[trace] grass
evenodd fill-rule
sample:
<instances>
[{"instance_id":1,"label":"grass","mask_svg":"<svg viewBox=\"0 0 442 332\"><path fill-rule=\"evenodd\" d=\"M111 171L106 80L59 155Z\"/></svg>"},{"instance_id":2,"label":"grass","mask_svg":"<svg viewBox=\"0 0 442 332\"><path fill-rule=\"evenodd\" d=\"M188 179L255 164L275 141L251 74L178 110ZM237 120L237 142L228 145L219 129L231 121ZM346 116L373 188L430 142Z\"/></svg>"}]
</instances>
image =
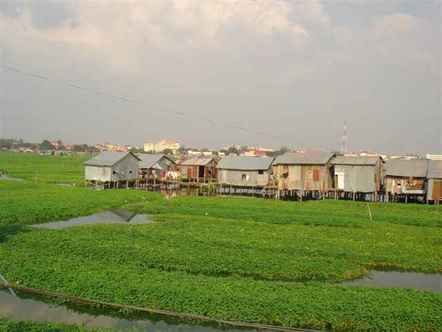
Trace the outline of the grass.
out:
<instances>
[{"instance_id":1,"label":"grass","mask_svg":"<svg viewBox=\"0 0 442 332\"><path fill-rule=\"evenodd\" d=\"M35 182L51 183L82 184L84 171L83 162L89 158L89 155L55 156L41 156L36 154L7 152L0 152L0 171L6 171L9 176L23 179Z\"/></svg>"},{"instance_id":2,"label":"grass","mask_svg":"<svg viewBox=\"0 0 442 332\"><path fill-rule=\"evenodd\" d=\"M127 190L97 192L82 188L66 188L44 183L0 181L0 210L0 271L11 283L109 302L142 306L208 316L213 318L338 331L442 331L442 295L408 289L375 289L339 285L335 282L360 276L370 268L406 270L425 272L442 272L442 208L437 206L393 204L370 204L374 221L369 220L366 203L339 201L314 201L299 203L246 198L184 197L167 200L156 194ZM154 215L156 223L148 225L106 225L84 226L63 230L33 230L24 225L81 215L124 204L137 211Z\"/></svg>"},{"instance_id":3,"label":"grass","mask_svg":"<svg viewBox=\"0 0 442 332\"><path fill-rule=\"evenodd\" d=\"M436 331L442 329L441 317L442 295L403 289L370 289L336 285L334 281L354 277L371 265L430 272L440 270L442 263L441 228L388 224L371 225L356 227L341 227L318 225L275 224L243 220L164 214L156 216L157 223L143 226L105 225L81 227L60 231L38 230L32 231L24 230L7 239L0 247L0 266L7 279L22 285L106 301L205 315L215 318L248 321L292 327L300 327L346 331Z\"/></svg>"},{"instance_id":4,"label":"grass","mask_svg":"<svg viewBox=\"0 0 442 332\"><path fill-rule=\"evenodd\" d=\"M64 187L34 182L6 181L0 181L0 222L0 226L17 224L24 225L41 223L51 221L67 219L78 216L88 215L98 211L114 207L118 207L128 203L144 201L150 197L156 197L156 195L139 191L130 190L102 191L94 191L86 188L72 187Z\"/></svg>"},{"instance_id":5,"label":"grass","mask_svg":"<svg viewBox=\"0 0 442 332\"><path fill-rule=\"evenodd\" d=\"M202 197L180 196L175 199L156 201L156 204L142 205L135 207L138 211L153 214L171 213L192 216L206 216L239 220L249 220L263 223L284 224L323 225L334 226L359 227L367 225L370 221L368 212L367 203L348 201L336 201L332 200L318 201L294 202L233 197ZM376 224L385 223L431 227L442 227L442 206L434 206L413 204L369 203L373 216L373 220Z\"/></svg>"}]
</instances>

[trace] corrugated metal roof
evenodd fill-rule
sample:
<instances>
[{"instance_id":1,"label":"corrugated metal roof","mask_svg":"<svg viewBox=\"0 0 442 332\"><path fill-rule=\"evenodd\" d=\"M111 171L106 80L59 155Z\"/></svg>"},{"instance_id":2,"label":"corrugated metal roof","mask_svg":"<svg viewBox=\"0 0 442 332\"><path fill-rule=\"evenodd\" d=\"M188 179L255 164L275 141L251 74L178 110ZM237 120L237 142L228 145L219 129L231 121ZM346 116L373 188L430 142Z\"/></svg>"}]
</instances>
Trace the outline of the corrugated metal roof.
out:
<instances>
[{"instance_id":1,"label":"corrugated metal roof","mask_svg":"<svg viewBox=\"0 0 442 332\"><path fill-rule=\"evenodd\" d=\"M331 160L331 164L336 165L359 165L364 166L362 165L374 166L376 165L380 158L381 157L369 156L336 156Z\"/></svg>"},{"instance_id":2,"label":"corrugated metal roof","mask_svg":"<svg viewBox=\"0 0 442 332\"><path fill-rule=\"evenodd\" d=\"M419 177L423 178L427 176L428 162L426 159L412 159L408 160L402 159L394 159L390 160L387 160L385 166L385 176L410 177Z\"/></svg>"},{"instance_id":3,"label":"corrugated metal roof","mask_svg":"<svg viewBox=\"0 0 442 332\"><path fill-rule=\"evenodd\" d=\"M442 161L440 160L429 160L428 171L428 178L433 178L442 179Z\"/></svg>"},{"instance_id":4,"label":"corrugated metal roof","mask_svg":"<svg viewBox=\"0 0 442 332\"><path fill-rule=\"evenodd\" d=\"M114 165L125 157L130 154L136 158L137 159L139 159L136 155L130 152L116 152L104 151L84 163L84 165L89 166L99 166L110 167Z\"/></svg>"},{"instance_id":5,"label":"corrugated metal roof","mask_svg":"<svg viewBox=\"0 0 442 332\"><path fill-rule=\"evenodd\" d=\"M210 163L213 159L214 158L205 158L195 157L197 158L192 158L185 160L180 163L180 165L185 166L205 166Z\"/></svg>"},{"instance_id":6,"label":"corrugated metal roof","mask_svg":"<svg viewBox=\"0 0 442 332\"><path fill-rule=\"evenodd\" d=\"M288 152L282 155L277 157L274 163L275 165L279 164L292 165L319 165L326 164L334 155L334 153L327 152L321 151L311 151L307 152Z\"/></svg>"},{"instance_id":7,"label":"corrugated metal roof","mask_svg":"<svg viewBox=\"0 0 442 332\"><path fill-rule=\"evenodd\" d=\"M273 158L267 157L260 157L238 156L229 156L222 158L218 164L217 169L241 170L266 170L270 168L273 162Z\"/></svg>"},{"instance_id":8,"label":"corrugated metal roof","mask_svg":"<svg viewBox=\"0 0 442 332\"><path fill-rule=\"evenodd\" d=\"M158 169L157 167L153 167L166 155L162 154L151 154L142 153L137 155L141 160L139 163L139 167L143 169L148 169L153 168ZM161 168L162 167L158 168L161 169Z\"/></svg>"}]
</instances>

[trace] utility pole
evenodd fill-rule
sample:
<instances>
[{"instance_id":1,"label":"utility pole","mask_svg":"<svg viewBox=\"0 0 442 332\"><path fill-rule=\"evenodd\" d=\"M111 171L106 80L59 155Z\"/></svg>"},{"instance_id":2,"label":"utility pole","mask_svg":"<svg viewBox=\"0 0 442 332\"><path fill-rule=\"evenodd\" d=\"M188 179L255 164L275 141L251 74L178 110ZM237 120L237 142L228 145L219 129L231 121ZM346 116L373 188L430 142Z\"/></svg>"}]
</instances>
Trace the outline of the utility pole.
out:
<instances>
[{"instance_id":1,"label":"utility pole","mask_svg":"<svg viewBox=\"0 0 442 332\"><path fill-rule=\"evenodd\" d=\"M348 149L348 141L347 128L347 124L345 120L344 125L344 129L342 138L341 143L341 152L342 154L346 154Z\"/></svg>"}]
</instances>

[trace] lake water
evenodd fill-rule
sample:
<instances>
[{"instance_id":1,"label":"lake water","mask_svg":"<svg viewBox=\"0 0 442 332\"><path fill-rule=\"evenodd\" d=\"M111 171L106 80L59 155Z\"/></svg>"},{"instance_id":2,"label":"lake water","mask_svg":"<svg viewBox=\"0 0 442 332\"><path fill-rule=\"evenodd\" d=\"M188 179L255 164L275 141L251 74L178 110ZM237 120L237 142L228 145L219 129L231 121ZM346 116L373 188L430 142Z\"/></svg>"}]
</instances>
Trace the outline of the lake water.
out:
<instances>
[{"instance_id":1,"label":"lake water","mask_svg":"<svg viewBox=\"0 0 442 332\"><path fill-rule=\"evenodd\" d=\"M175 321L168 318L154 315L143 314L144 318L130 319L126 319L102 313L92 313L86 309L82 310L78 308L69 308L65 305L49 304L37 299L27 297L19 293L17 298L6 291L0 289L0 317L4 316L13 320L22 321L41 321L55 323L82 325L88 328L111 328L120 331L138 331L161 332L189 332L193 331L198 332L250 332L258 330L242 329L224 329L221 327L203 326L193 325L192 323Z\"/></svg>"},{"instance_id":2,"label":"lake water","mask_svg":"<svg viewBox=\"0 0 442 332\"><path fill-rule=\"evenodd\" d=\"M148 216L141 214L134 213L124 209L114 209L102 212L87 216L74 218L66 221L58 221L41 224L34 225L30 226L36 228L51 229L62 229L82 225L112 224L123 224L132 225L149 224L153 222Z\"/></svg>"},{"instance_id":3,"label":"lake water","mask_svg":"<svg viewBox=\"0 0 442 332\"><path fill-rule=\"evenodd\" d=\"M370 271L370 273L365 277L358 279L343 282L342 284L352 286L376 287L379 288L410 288L437 293L442 293L442 274L430 274L410 272L386 271Z\"/></svg>"}]
</instances>

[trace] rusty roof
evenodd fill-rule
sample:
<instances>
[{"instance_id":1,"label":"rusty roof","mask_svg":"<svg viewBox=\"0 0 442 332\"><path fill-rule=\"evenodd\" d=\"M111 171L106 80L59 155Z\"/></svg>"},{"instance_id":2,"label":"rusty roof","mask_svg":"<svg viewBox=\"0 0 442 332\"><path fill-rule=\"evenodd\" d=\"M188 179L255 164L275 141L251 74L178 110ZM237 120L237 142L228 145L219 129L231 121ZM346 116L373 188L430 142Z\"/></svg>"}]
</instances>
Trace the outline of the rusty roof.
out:
<instances>
[{"instance_id":1,"label":"rusty roof","mask_svg":"<svg viewBox=\"0 0 442 332\"><path fill-rule=\"evenodd\" d=\"M185 160L181 162L180 163L181 166L205 166L207 165L215 159L213 158L207 158L197 157L195 158L190 158Z\"/></svg>"}]
</instances>

